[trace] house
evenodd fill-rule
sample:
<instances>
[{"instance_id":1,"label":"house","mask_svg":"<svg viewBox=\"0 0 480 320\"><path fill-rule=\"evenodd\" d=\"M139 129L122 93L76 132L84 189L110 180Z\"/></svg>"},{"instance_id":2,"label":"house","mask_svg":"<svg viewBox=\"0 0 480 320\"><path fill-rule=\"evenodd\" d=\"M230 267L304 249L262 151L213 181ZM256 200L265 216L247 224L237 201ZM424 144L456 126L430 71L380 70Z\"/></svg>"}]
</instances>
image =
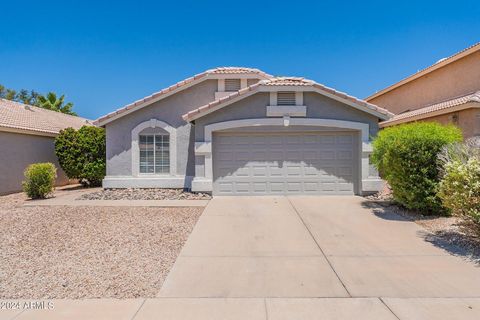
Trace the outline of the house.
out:
<instances>
[{"instance_id":1,"label":"house","mask_svg":"<svg viewBox=\"0 0 480 320\"><path fill-rule=\"evenodd\" d=\"M378 131L378 123L393 116L386 110L310 80L293 77L274 77L257 69L234 67L222 67L205 71L97 119L95 124L106 128L107 160L107 175L102 183L105 188L186 188L194 191L211 192L216 195L313 194L359 194L377 191L383 183L369 161L371 147L370 140Z\"/></svg>"},{"instance_id":2,"label":"house","mask_svg":"<svg viewBox=\"0 0 480 320\"><path fill-rule=\"evenodd\" d=\"M386 109L396 115L390 119L379 124L381 128L413 121L436 121L443 124L453 123L461 128L465 138L469 138L480 135L480 42L449 57L440 60L434 64L366 98L367 101Z\"/></svg>"},{"instance_id":3,"label":"house","mask_svg":"<svg viewBox=\"0 0 480 320\"><path fill-rule=\"evenodd\" d=\"M57 168L57 185L66 185L69 181L65 174L61 169L58 163L54 148L54 138L58 135L59 131L68 127L72 127L77 129L90 122L86 119L82 118L48 110L0 98L0 194L5 194L20 191L22 188L22 182L24 179L24 171L27 166L33 163L44 162L52 162Z\"/></svg>"}]
</instances>

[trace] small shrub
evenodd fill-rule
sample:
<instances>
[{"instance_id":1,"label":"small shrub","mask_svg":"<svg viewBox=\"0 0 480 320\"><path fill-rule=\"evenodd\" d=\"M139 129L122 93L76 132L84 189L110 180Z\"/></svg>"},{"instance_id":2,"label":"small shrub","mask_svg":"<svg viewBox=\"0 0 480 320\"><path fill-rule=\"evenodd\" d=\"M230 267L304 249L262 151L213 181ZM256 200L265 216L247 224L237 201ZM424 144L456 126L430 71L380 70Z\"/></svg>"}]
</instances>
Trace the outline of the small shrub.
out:
<instances>
[{"instance_id":1,"label":"small shrub","mask_svg":"<svg viewBox=\"0 0 480 320\"><path fill-rule=\"evenodd\" d=\"M480 223L480 149L470 142L465 144L456 144L445 148L439 155L440 172L442 179L439 185L438 195L442 201L443 205L455 214L468 216L472 218L475 222Z\"/></svg>"},{"instance_id":2,"label":"small shrub","mask_svg":"<svg viewBox=\"0 0 480 320\"><path fill-rule=\"evenodd\" d=\"M419 210L425 213L440 213L445 212L437 195L439 179L437 164L437 156L444 146L462 140L461 130L453 126L445 126L432 122L419 122L390 127L380 131L373 143L373 149L372 160L382 176L391 186L394 200L409 209Z\"/></svg>"},{"instance_id":3,"label":"small shrub","mask_svg":"<svg viewBox=\"0 0 480 320\"><path fill-rule=\"evenodd\" d=\"M78 130L71 128L63 129L55 140L55 151L61 167L70 179L79 179L82 184L89 186L96 186L101 185L101 182L105 175L106 169L106 153L105 130L94 126L84 126Z\"/></svg>"},{"instance_id":4,"label":"small shrub","mask_svg":"<svg viewBox=\"0 0 480 320\"><path fill-rule=\"evenodd\" d=\"M46 198L49 194L53 192L54 185L56 176L56 167L51 163L36 163L28 166L24 172L25 180L22 185L23 185L23 189L27 196L33 199Z\"/></svg>"}]
</instances>

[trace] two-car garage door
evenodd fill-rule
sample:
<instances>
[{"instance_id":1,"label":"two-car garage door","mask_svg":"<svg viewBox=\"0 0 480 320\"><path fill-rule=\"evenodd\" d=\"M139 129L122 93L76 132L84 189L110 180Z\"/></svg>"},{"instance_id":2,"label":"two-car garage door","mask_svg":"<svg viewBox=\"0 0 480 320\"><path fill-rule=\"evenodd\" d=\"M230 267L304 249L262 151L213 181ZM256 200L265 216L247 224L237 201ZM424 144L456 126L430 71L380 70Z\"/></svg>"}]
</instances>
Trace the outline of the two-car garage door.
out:
<instances>
[{"instance_id":1,"label":"two-car garage door","mask_svg":"<svg viewBox=\"0 0 480 320\"><path fill-rule=\"evenodd\" d=\"M350 195L356 192L358 185L358 135L354 132L318 132L282 133L215 133L213 141L213 171L214 176L213 191L214 195L252 195L275 194L317 194Z\"/></svg>"}]
</instances>

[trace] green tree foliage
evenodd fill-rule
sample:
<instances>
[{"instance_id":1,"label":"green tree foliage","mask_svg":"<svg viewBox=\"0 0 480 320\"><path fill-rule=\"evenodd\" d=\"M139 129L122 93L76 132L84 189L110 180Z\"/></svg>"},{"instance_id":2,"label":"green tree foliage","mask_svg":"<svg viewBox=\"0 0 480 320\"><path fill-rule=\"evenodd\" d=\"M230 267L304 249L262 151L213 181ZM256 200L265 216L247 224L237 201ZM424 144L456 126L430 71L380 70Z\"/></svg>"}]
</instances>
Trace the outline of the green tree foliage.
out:
<instances>
[{"instance_id":1,"label":"green tree foliage","mask_svg":"<svg viewBox=\"0 0 480 320\"><path fill-rule=\"evenodd\" d=\"M472 140L465 143L458 143L445 147L439 155L439 170L441 174L441 180L438 195L442 201L443 205L455 214L467 216L471 218L476 222L480 224L480 146Z\"/></svg>"},{"instance_id":2,"label":"green tree foliage","mask_svg":"<svg viewBox=\"0 0 480 320\"><path fill-rule=\"evenodd\" d=\"M28 166L24 173L25 177L25 181L23 181L23 189L27 196L33 199L41 198L45 198L53 192L56 175L56 169L53 163L36 163Z\"/></svg>"},{"instance_id":3,"label":"green tree foliage","mask_svg":"<svg viewBox=\"0 0 480 320\"><path fill-rule=\"evenodd\" d=\"M444 146L462 140L461 130L453 126L445 126L432 122L418 122L391 127L380 131L373 143L372 161L375 165L384 179L388 181L392 189L394 200L409 209L416 209L426 213L445 213L437 194L439 179L437 163L437 156Z\"/></svg>"},{"instance_id":4,"label":"green tree foliage","mask_svg":"<svg viewBox=\"0 0 480 320\"><path fill-rule=\"evenodd\" d=\"M29 91L25 89L22 89L18 92L12 89L9 89L0 84L0 97L5 99L39 107L54 111L72 115L77 115L73 110L73 102L65 103L64 98L65 100L64 94L57 98L57 94L50 92L45 96L40 94L33 90Z\"/></svg>"},{"instance_id":5,"label":"green tree foliage","mask_svg":"<svg viewBox=\"0 0 480 320\"><path fill-rule=\"evenodd\" d=\"M79 179L81 183L87 186L99 186L105 175L106 167L106 153L105 130L102 128L91 126L84 126L78 130L69 128L62 130L55 140L55 151L61 167L68 177L72 179Z\"/></svg>"},{"instance_id":6,"label":"green tree foliage","mask_svg":"<svg viewBox=\"0 0 480 320\"><path fill-rule=\"evenodd\" d=\"M59 97L53 92L49 92L46 96L40 95L37 98L37 106L43 108L50 110L72 115L76 115L76 113L72 111L73 105L71 102L67 103L64 102L64 94Z\"/></svg>"}]
</instances>

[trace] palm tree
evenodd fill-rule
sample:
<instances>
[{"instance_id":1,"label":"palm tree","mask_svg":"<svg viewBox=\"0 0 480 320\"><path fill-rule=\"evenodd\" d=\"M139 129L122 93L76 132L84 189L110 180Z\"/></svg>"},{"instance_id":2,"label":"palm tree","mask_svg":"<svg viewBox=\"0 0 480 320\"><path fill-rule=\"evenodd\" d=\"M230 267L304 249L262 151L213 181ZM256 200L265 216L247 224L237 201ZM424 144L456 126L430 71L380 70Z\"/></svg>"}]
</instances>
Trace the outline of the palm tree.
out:
<instances>
[{"instance_id":1,"label":"palm tree","mask_svg":"<svg viewBox=\"0 0 480 320\"><path fill-rule=\"evenodd\" d=\"M53 92L49 92L46 96L40 95L37 98L37 106L43 108L72 115L77 115L76 113L72 111L73 105L71 102L64 104L64 94L57 98L57 95Z\"/></svg>"}]
</instances>

